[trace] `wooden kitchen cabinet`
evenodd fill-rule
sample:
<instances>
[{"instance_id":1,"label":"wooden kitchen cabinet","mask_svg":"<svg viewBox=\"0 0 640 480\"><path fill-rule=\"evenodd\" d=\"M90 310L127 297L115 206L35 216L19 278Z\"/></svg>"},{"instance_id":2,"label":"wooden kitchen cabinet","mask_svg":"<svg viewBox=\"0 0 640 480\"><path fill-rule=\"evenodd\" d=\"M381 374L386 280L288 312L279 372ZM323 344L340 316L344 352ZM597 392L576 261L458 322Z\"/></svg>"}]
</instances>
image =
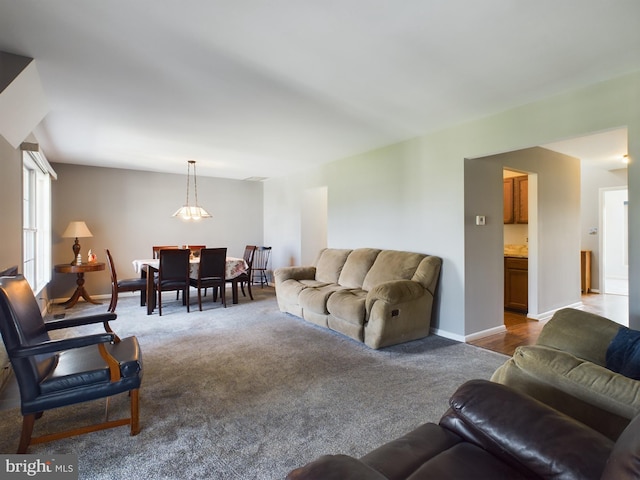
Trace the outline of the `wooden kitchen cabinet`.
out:
<instances>
[{"instance_id":1,"label":"wooden kitchen cabinet","mask_svg":"<svg viewBox=\"0 0 640 480\"><path fill-rule=\"evenodd\" d=\"M528 310L528 259L521 257L504 257L504 308L526 313Z\"/></svg>"},{"instance_id":2,"label":"wooden kitchen cabinet","mask_svg":"<svg viewBox=\"0 0 640 480\"><path fill-rule=\"evenodd\" d=\"M528 224L528 175L522 175L503 179L503 204L504 208L503 215L503 223L508 224Z\"/></svg>"},{"instance_id":3,"label":"wooden kitchen cabinet","mask_svg":"<svg viewBox=\"0 0 640 480\"><path fill-rule=\"evenodd\" d=\"M580 252L581 254L581 290L582 294L591 292L591 250L584 250Z\"/></svg>"},{"instance_id":4,"label":"wooden kitchen cabinet","mask_svg":"<svg viewBox=\"0 0 640 480\"><path fill-rule=\"evenodd\" d=\"M513 177L511 178L505 178L503 181L503 224L513 224L515 220L514 211L514 205L513 201L514 197L514 191L513 193L514 184Z\"/></svg>"}]
</instances>

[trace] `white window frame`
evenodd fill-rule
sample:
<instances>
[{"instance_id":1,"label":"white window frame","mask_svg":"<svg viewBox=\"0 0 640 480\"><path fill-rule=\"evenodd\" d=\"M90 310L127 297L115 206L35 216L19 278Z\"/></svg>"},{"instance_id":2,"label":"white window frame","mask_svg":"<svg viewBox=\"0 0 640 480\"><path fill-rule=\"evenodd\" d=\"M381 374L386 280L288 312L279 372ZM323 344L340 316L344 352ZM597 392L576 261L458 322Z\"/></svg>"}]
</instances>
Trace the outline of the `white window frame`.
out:
<instances>
[{"instance_id":1,"label":"white window frame","mask_svg":"<svg viewBox=\"0 0 640 480\"><path fill-rule=\"evenodd\" d=\"M23 273L35 294L39 293L51 279L52 271L51 211L51 176L56 174L39 151L23 151L23 254Z\"/></svg>"}]
</instances>

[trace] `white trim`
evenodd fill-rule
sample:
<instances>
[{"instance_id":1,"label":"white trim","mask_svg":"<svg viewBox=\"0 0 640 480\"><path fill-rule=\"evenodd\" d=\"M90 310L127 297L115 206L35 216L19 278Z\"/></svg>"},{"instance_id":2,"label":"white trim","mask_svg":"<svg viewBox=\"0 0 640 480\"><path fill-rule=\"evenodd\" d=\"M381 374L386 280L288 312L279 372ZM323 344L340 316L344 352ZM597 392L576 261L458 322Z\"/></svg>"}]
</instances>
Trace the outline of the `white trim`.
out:
<instances>
[{"instance_id":1,"label":"white trim","mask_svg":"<svg viewBox=\"0 0 640 480\"><path fill-rule=\"evenodd\" d=\"M453 333L435 328L431 328L429 333L442 337L461 342L465 342L464 337Z\"/></svg>"},{"instance_id":2,"label":"white trim","mask_svg":"<svg viewBox=\"0 0 640 480\"><path fill-rule=\"evenodd\" d=\"M466 336L453 333L435 328L431 328L430 331L432 334L453 340L465 343L489 336L506 332L506 327L503 325L501 325Z\"/></svg>"},{"instance_id":3,"label":"white trim","mask_svg":"<svg viewBox=\"0 0 640 480\"><path fill-rule=\"evenodd\" d=\"M566 308L570 308L581 309L585 305L581 302L575 303L560 307L540 314L534 315L526 315L530 318L541 321L545 321L549 319L559 310Z\"/></svg>"},{"instance_id":4,"label":"white trim","mask_svg":"<svg viewBox=\"0 0 640 480\"><path fill-rule=\"evenodd\" d=\"M51 175L52 178L57 180L57 174L44 155L39 149L39 145L32 143L24 142L20 145L21 151L26 151L43 173Z\"/></svg>"}]
</instances>

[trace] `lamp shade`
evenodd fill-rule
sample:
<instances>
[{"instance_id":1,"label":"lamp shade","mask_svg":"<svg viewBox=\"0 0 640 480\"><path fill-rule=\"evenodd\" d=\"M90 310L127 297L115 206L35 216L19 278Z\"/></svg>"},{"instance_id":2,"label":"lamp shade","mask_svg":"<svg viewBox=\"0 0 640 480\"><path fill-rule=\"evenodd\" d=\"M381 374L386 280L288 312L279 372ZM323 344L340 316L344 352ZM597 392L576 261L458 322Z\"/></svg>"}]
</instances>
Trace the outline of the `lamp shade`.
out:
<instances>
[{"instance_id":1,"label":"lamp shade","mask_svg":"<svg viewBox=\"0 0 640 480\"><path fill-rule=\"evenodd\" d=\"M63 238L77 238L92 237L92 234L84 221L73 221L69 223L66 229L62 235Z\"/></svg>"},{"instance_id":2,"label":"lamp shade","mask_svg":"<svg viewBox=\"0 0 640 480\"><path fill-rule=\"evenodd\" d=\"M198 220L202 218L211 218L211 214L208 213L204 208L197 206L191 206L185 205L176 211L173 215L175 217L179 217L185 220Z\"/></svg>"},{"instance_id":3,"label":"lamp shade","mask_svg":"<svg viewBox=\"0 0 640 480\"><path fill-rule=\"evenodd\" d=\"M188 160L187 185L186 201L184 205L175 212L172 216L174 217L178 217L184 220L194 220L196 221L205 218L211 218L212 216L202 207L198 203L197 182L195 160ZM190 204L190 184L191 168L193 168L193 182L195 197L195 204Z\"/></svg>"}]
</instances>

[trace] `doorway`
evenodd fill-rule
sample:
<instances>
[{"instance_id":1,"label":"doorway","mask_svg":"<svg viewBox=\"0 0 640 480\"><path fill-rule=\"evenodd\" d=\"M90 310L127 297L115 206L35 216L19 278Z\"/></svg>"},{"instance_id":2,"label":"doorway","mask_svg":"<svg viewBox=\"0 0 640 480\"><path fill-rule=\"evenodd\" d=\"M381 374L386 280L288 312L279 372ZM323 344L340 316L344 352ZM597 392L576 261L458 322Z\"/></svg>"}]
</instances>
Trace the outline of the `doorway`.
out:
<instances>
[{"instance_id":1,"label":"doorway","mask_svg":"<svg viewBox=\"0 0 640 480\"><path fill-rule=\"evenodd\" d=\"M616 187L612 188L601 188L600 205L601 241L600 250L602 254L602 263L600 283L603 294L628 295L628 191L627 187Z\"/></svg>"}]
</instances>

